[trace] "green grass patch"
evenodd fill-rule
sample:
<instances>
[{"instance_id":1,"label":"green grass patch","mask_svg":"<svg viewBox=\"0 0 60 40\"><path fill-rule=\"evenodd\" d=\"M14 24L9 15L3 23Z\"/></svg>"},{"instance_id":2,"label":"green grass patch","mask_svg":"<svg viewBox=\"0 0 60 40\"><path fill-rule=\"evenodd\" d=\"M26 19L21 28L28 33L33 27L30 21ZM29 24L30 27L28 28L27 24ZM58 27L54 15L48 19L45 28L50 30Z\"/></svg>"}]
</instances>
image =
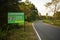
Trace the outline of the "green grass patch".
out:
<instances>
[{"instance_id":1,"label":"green grass patch","mask_svg":"<svg viewBox=\"0 0 60 40\"><path fill-rule=\"evenodd\" d=\"M53 22L49 20L43 20L44 24L45 23L53 24Z\"/></svg>"},{"instance_id":2,"label":"green grass patch","mask_svg":"<svg viewBox=\"0 0 60 40\"><path fill-rule=\"evenodd\" d=\"M57 21L51 20L43 20L44 23L46 23L58 26L59 28L60 26L60 20L55 20Z\"/></svg>"},{"instance_id":3,"label":"green grass patch","mask_svg":"<svg viewBox=\"0 0 60 40\"><path fill-rule=\"evenodd\" d=\"M4 39L4 40L37 40L37 37L34 30L33 27L32 27L31 22L29 23L29 22L27 22L25 23L25 32L24 32L24 26L20 26L20 28L14 28L6 32L2 32L0 31L0 34L1 36L0 36L1 37L1 40ZM17 26L16 27L17 27ZM2 33L3 33L3 34ZM1 34L2 34L2 35Z\"/></svg>"}]
</instances>

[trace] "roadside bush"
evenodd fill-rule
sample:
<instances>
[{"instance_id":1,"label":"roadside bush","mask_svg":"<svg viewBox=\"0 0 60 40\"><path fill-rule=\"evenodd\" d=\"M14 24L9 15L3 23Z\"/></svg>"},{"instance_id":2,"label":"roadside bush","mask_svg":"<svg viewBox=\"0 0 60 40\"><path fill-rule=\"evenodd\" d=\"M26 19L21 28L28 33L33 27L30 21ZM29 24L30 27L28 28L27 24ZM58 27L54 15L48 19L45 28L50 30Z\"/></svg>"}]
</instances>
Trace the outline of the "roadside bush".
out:
<instances>
[{"instance_id":1,"label":"roadside bush","mask_svg":"<svg viewBox=\"0 0 60 40\"><path fill-rule=\"evenodd\" d=\"M20 28L24 27L24 25L16 24L7 24L9 25L4 25L1 27L0 28L0 40L7 40L8 37L13 34L12 31L18 29L22 29Z\"/></svg>"}]
</instances>

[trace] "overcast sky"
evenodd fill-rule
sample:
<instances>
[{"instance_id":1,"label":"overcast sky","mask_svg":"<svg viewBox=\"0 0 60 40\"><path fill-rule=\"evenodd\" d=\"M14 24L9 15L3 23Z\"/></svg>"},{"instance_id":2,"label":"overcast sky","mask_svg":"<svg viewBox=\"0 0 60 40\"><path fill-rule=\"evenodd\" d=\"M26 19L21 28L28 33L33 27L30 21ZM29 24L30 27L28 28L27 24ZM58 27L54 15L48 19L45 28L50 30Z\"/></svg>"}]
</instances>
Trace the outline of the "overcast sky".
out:
<instances>
[{"instance_id":1,"label":"overcast sky","mask_svg":"<svg viewBox=\"0 0 60 40\"><path fill-rule=\"evenodd\" d=\"M50 14L47 14L51 16L54 14L51 12L48 12L49 10L51 9L47 9L45 6L46 3L51 2L51 0L28 0L32 3L33 3L38 10L39 13L41 13L41 15L46 15L47 12ZM24 1L26 0L22 0Z\"/></svg>"}]
</instances>

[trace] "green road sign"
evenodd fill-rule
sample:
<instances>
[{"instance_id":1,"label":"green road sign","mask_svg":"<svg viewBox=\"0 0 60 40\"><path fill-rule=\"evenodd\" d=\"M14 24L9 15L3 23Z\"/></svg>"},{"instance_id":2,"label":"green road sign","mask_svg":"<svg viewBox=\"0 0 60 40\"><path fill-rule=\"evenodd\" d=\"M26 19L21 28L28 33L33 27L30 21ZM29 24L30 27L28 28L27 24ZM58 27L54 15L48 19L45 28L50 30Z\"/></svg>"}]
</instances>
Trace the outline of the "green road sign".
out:
<instances>
[{"instance_id":1,"label":"green road sign","mask_svg":"<svg viewBox=\"0 0 60 40\"><path fill-rule=\"evenodd\" d=\"M13 23L25 24L24 23L24 13L23 12L19 13L21 12L8 12L8 24Z\"/></svg>"}]
</instances>

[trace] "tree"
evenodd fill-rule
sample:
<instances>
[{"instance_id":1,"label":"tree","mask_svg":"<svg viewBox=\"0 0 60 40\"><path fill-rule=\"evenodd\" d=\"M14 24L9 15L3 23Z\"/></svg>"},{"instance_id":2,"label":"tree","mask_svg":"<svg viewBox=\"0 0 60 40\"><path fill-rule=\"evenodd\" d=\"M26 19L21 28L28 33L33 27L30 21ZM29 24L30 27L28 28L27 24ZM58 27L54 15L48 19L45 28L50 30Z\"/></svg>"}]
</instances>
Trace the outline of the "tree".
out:
<instances>
[{"instance_id":1,"label":"tree","mask_svg":"<svg viewBox=\"0 0 60 40\"><path fill-rule=\"evenodd\" d=\"M30 3L28 4L30 5L26 5L26 4L22 2L23 3L21 3L18 5L20 10L22 10L25 14L25 21L30 21L28 22L33 21L37 19L38 12L34 5Z\"/></svg>"},{"instance_id":2,"label":"tree","mask_svg":"<svg viewBox=\"0 0 60 40\"><path fill-rule=\"evenodd\" d=\"M43 19L42 18L42 17L41 13L37 13L39 14L37 15L39 20Z\"/></svg>"},{"instance_id":3,"label":"tree","mask_svg":"<svg viewBox=\"0 0 60 40\"><path fill-rule=\"evenodd\" d=\"M5 24L7 23L7 6L8 4L6 0L0 0L0 27L1 27Z\"/></svg>"},{"instance_id":4,"label":"tree","mask_svg":"<svg viewBox=\"0 0 60 40\"><path fill-rule=\"evenodd\" d=\"M46 19L48 19L48 13L46 13Z\"/></svg>"},{"instance_id":5,"label":"tree","mask_svg":"<svg viewBox=\"0 0 60 40\"><path fill-rule=\"evenodd\" d=\"M0 18L1 24L6 24L7 22L7 15L8 11L13 11L13 9L17 11L19 9L17 5L18 1L16 0L7 0L9 1L4 0L0 0L0 16L1 20ZM15 3L17 4L14 4Z\"/></svg>"},{"instance_id":6,"label":"tree","mask_svg":"<svg viewBox=\"0 0 60 40\"><path fill-rule=\"evenodd\" d=\"M51 9L53 10L50 10L54 12L54 15L57 11L58 10L57 6L59 5L57 5L60 1L60 0L52 0L52 2L47 3L45 6L50 8ZM54 9L51 8L51 5L52 7L54 4ZM57 18L53 19L56 20L56 19Z\"/></svg>"},{"instance_id":7,"label":"tree","mask_svg":"<svg viewBox=\"0 0 60 40\"><path fill-rule=\"evenodd\" d=\"M8 0L7 2L6 0L0 0L0 26L2 28L2 31L3 29L7 29L8 26L7 26L7 23L8 23L7 21L8 21L8 12L10 12L16 10L16 11L20 11L18 10L18 6L17 5L18 4L18 0ZM13 10L13 9L15 9ZM16 4L15 3L16 3Z\"/></svg>"},{"instance_id":8,"label":"tree","mask_svg":"<svg viewBox=\"0 0 60 40\"><path fill-rule=\"evenodd\" d=\"M19 7L18 6L19 2L18 4L18 0L8 0L8 11L11 12L15 12L20 11Z\"/></svg>"},{"instance_id":9,"label":"tree","mask_svg":"<svg viewBox=\"0 0 60 40\"><path fill-rule=\"evenodd\" d=\"M60 20L60 12L57 12L53 15L55 19Z\"/></svg>"},{"instance_id":10,"label":"tree","mask_svg":"<svg viewBox=\"0 0 60 40\"><path fill-rule=\"evenodd\" d=\"M52 10L55 14L58 9L57 8L58 5L57 5L60 1L60 0L52 0L52 2L49 2L45 5L48 9L48 7L50 8L52 8L50 7L54 5L54 7L55 5L54 10Z\"/></svg>"}]
</instances>

